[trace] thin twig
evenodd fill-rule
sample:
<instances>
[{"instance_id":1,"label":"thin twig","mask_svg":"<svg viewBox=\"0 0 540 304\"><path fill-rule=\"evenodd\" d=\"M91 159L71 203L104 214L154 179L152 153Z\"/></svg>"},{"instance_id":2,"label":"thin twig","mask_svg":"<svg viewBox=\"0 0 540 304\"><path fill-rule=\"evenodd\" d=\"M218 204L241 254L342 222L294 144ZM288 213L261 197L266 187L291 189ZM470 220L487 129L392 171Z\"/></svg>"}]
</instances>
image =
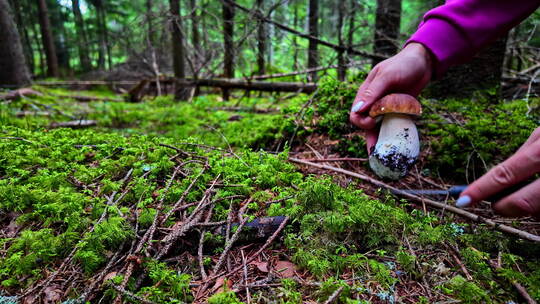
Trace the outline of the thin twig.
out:
<instances>
[{"instance_id":1,"label":"thin twig","mask_svg":"<svg viewBox=\"0 0 540 304\"><path fill-rule=\"evenodd\" d=\"M339 296L343 290L344 288L344 286L340 286L333 294L331 294L329 298L323 303L328 304L330 304L334 302Z\"/></svg>"}]
</instances>

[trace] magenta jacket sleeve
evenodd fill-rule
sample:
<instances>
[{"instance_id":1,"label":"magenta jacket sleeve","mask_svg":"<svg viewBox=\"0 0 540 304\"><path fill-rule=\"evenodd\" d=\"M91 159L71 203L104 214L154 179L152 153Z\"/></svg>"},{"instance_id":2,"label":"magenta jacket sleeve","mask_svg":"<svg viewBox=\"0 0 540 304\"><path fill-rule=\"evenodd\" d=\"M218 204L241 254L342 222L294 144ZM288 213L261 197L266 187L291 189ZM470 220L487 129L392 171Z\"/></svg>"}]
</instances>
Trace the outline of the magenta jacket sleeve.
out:
<instances>
[{"instance_id":1,"label":"magenta jacket sleeve","mask_svg":"<svg viewBox=\"0 0 540 304\"><path fill-rule=\"evenodd\" d=\"M468 60L483 47L507 32L536 10L540 4L540 0L448 0L445 4L431 10L424 15L423 21L416 32L408 41L420 43L430 50L435 59L434 76L439 77L451 66Z\"/></svg>"}]
</instances>

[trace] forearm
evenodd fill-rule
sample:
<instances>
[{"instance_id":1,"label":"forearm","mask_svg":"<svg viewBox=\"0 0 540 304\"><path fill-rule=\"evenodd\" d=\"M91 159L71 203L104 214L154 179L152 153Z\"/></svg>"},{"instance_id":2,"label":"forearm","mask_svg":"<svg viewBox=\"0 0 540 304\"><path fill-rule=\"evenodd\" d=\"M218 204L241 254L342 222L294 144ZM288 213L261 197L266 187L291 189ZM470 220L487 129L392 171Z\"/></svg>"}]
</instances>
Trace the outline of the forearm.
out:
<instances>
[{"instance_id":1,"label":"forearm","mask_svg":"<svg viewBox=\"0 0 540 304\"><path fill-rule=\"evenodd\" d=\"M425 46L434 55L434 72L438 78L451 66L461 63L469 59L486 45L503 35L536 10L540 4L540 0L453 0L426 13L423 21L416 33L412 36L408 42L417 42Z\"/></svg>"}]
</instances>

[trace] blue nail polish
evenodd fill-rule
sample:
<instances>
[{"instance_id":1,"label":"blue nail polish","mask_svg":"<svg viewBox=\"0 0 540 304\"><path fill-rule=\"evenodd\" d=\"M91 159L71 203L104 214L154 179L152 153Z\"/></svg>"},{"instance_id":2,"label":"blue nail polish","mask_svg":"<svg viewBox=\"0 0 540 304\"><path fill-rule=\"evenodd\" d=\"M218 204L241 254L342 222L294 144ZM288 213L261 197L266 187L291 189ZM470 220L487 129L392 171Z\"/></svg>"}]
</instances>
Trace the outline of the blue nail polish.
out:
<instances>
[{"instance_id":1,"label":"blue nail polish","mask_svg":"<svg viewBox=\"0 0 540 304\"><path fill-rule=\"evenodd\" d=\"M463 208L469 206L471 202L471 197L467 195L460 197L456 202L456 206L460 208Z\"/></svg>"},{"instance_id":2,"label":"blue nail polish","mask_svg":"<svg viewBox=\"0 0 540 304\"><path fill-rule=\"evenodd\" d=\"M364 104L364 101L360 101L358 102L352 107L351 111L354 112L358 112Z\"/></svg>"}]
</instances>

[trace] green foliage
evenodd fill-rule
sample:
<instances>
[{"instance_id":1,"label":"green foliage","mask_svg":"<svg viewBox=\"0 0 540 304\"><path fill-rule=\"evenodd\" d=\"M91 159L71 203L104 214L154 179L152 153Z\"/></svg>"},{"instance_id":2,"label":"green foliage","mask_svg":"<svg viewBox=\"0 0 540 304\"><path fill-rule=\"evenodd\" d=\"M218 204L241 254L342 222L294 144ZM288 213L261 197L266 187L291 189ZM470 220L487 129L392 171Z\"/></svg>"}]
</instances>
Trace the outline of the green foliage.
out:
<instances>
[{"instance_id":1,"label":"green foliage","mask_svg":"<svg viewBox=\"0 0 540 304\"><path fill-rule=\"evenodd\" d=\"M160 303L183 303L193 300L189 286L191 279L191 275L180 273L167 267L166 264L154 260L150 260L144 263L144 266L153 285L148 287L141 288L138 295L147 297L149 300Z\"/></svg>"},{"instance_id":2,"label":"green foliage","mask_svg":"<svg viewBox=\"0 0 540 304\"><path fill-rule=\"evenodd\" d=\"M278 288L278 295L280 299L280 304L298 304L302 303L302 294L298 290L297 282L291 279L282 279L281 282L282 286Z\"/></svg>"},{"instance_id":3,"label":"green foliage","mask_svg":"<svg viewBox=\"0 0 540 304\"><path fill-rule=\"evenodd\" d=\"M208 304L242 304L245 302L241 302L237 297L235 293L226 289L225 291L212 295L208 300Z\"/></svg>"},{"instance_id":4,"label":"green foliage","mask_svg":"<svg viewBox=\"0 0 540 304\"><path fill-rule=\"evenodd\" d=\"M492 303L491 299L484 289L480 287L473 282L468 281L460 275L457 275L449 281L441 288L445 293L454 295L464 303Z\"/></svg>"},{"instance_id":5,"label":"green foliage","mask_svg":"<svg viewBox=\"0 0 540 304\"><path fill-rule=\"evenodd\" d=\"M358 83L351 83L341 82L328 77L323 79L319 83L319 90L314 97L316 101L314 105L316 118L315 119L316 123L313 127L315 132L328 135L332 139L338 140L338 144L335 147L336 151L350 156L359 157L367 157L367 152L365 148L365 141L363 137L356 134L350 134L358 129L349 122L349 113L358 88ZM311 118L309 116L305 121L309 126Z\"/></svg>"},{"instance_id":6,"label":"green foliage","mask_svg":"<svg viewBox=\"0 0 540 304\"><path fill-rule=\"evenodd\" d=\"M86 272L90 273L94 271L105 262L106 258L105 254L106 250L118 249L121 244L133 236L133 232L130 226L126 223L124 218L120 217L112 217L96 225L94 231L90 233L81 241L77 244L78 250L73 258L81 263Z\"/></svg>"},{"instance_id":7,"label":"green foliage","mask_svg":"<svg viewBox=\"0 0 540 304\"><path fill-rule=\"evenodd\" d=\"M55 236L52 229L45 228L37 231L25 230L13 241L6 254L6 258L0 260L0 279L2 279L2 285L9 287L23 283L14 278L21 277L25 275L40 275L41 271L41 266L64 254L67 246L73 242L72 238L73 236L67 233ZM4 241L9 241L5 238Z\"/></svg>"},{"instance_id":8,"label":"green foliage","mask_svg":"<svg viewBox=\"0 0 540 304\"><path fill-rule=\"evenodd\" d=\"M431 152L428 157L428 166L443 176L459 177L462 181L467 173L470 179L478 177L490 167L504 160L516 151L527 139L538 124L538 120L528 113L529 109L525 100L517 100L509 102L496 102L480 99L478 100L448 100L429 103L428 112L423 118L431 122L419 130L430 139L423 142L429 142ZM456 168L451 172L441 168ZM453 113L452 116L442 114L444 113Z\"/></svg>"}]
</instances>

